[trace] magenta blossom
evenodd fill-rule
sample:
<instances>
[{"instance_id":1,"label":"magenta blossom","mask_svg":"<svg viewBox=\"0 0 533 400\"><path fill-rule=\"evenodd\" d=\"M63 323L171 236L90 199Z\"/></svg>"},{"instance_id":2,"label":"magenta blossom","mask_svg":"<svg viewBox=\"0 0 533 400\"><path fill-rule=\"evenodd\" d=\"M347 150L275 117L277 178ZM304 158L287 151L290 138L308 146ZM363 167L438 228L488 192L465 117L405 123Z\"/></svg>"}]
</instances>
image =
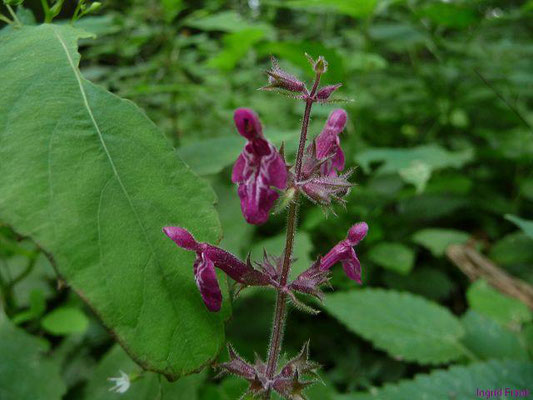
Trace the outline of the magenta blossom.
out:
<instances>
[{"instance_id":1,"label":"magenta blossom","mask_svg":"<svg viewBox=\"0 0 533 400\"><path fill-rule=\"evenodd\" d=\"M345 160L344 154L340 146L339 134L343 131L347 121L347 114L345 110L341 109L336 109L331 112L325 125L323 130L315 140L316 154L316 158L319 160L326 160L322 166L321 171L324 176L337 176L337 172L344 170Z\"/></svg>"},{"instance_id":2,"label":"magenta blossom","mask_svg":"<svg viewBox=\"0 0 533 400\"><path fill-rule=\"evenodd\" d=\"M194 269L195 281L200 292L203 300L209 311L219 311L222 303L222 295L217 280L215 269L216 267L222 270L229 276L236 281L245 285L259 285L263 284L269 279L264 279L260 272L255 270L250 266L242 262L230 253L210 244L197 242L191 234L186 229L179 227L164 227L163 232L179 246L184 249L196 252L196 259L194 263Z\"/></svg>"},{"instance_id":3,"label":"magenta blossom","mask_svg":"<svg viewBox=\"0 0 533 400\"><path fill-rule=\"evenodd\" d=\"M344 271L349 278L361 284L361 265L353 248L356 245L365 237L368 231L368 225L363 221L352 226L348 232L347 238L336 245L320 260L320 270L325 271L329 269L338 262L342 263Z\"/></svg>"},{"instance_id":4,"label":"magenta blossom","mask_svg":"<svg viewBox=\"0 0 533 400\"><path fill-rule=\"evenodd\" d=\"M232 181L238 184L238 192L241 202L241 208L246 221L251 224L262 224L268 220L269 212L279 195L273 187L282 190L287 186L287 170L284 160L273 145L264 138L262 131L262 127L258 117L252 109L240 108L234 112L234 120L238 131L247 141L242 152L236 161L232 173Z\"/></svg>"}]
</instances>

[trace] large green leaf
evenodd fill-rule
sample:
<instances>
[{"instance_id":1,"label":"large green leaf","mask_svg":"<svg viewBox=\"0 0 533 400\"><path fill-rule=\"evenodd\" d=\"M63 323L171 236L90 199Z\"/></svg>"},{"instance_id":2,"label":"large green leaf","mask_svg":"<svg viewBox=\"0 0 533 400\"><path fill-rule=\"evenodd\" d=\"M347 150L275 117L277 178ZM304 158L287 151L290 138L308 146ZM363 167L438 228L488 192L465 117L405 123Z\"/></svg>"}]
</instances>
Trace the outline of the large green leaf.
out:
<instances>
[{"instance_id":1,"label":"large green leaf","mask_svg":"<svg viewBox=\"0 0 533 400\"><path fill-rule=\"evenodd\" d=\"M60 400L66 391L65 386L61 378L59 364L45 357L44 353L50 349L47 342L29 335L24 331L13 326L1 310L0 312L0 399L5 400Z\"/></svg>"},{"instance_id":2,"label":"large green leaf","mask_svg":"<svg viewBox=\"0 0 533 400\"><path fill-rule=\"evenodd\" d=\"M118 346L114 346L109 352L104 355L94 372L85 389L85 400L151 400L155 399L164 400L194 400L198 399L198 391L203 382L204 378L203 373L181 378L176 382L171 383L154 373L142 373L141 369L133 363L123 349ZM120 376L120 370L129 376L139 378L131 380L131 385L128 391L120 395L109 390L113 387L113 382L109 381L109 378Z\"/></svg>"},{"instance_id":3,"label":"large green leaf","mask_svg":"<svg viewBox=\"0 0 533 400\"><path fill-rule=\"evenodd\" d=\"M464 335L464 331L459 321L446 309L421 297L405 293L401 293L390 290L374 289L364 289L327 295L325 309L352 331L373 342L375 346L386 351L395 357L424 364L444 363L459 358L465 352L459 340Z\"/></svg>"},{"instance_id":4,"label":"large green leaf","mask_svg":"<svg viewBox=\"0 0 533 400\"><path fill-rule=\"evenodd\" d=\"M77 38L87 35L69 26L42 25L37 27L26 27L0 36L0 93L0 218L21 234L32 238L53 257L57 270L91 307L134 359L145 368L162 372L171 378L197 370L215 357L224 341L223 320L227 313L208 313L195 286L192 270L193 255L178 248L160 232L164 225L181 225L191 230L199 240L215 242L220 238L220 227L213 205L215 196L206 183L197 178L180 159L161 133L133 103L119 98L85 80L78 70Z\"/></svg>"},{"instance_id":5,"label":"large green leaf","mask_svg":"<svg viewBox=\"0 0 533 400\"><path fill-rule=\"evenodd\" d=\"M406 381L393 385L387 385L379 389L373 389L371 393L346 395L337 397L338 400L370 400L374 399L385 400L469 400L477 398L525 398L523 394L519 396L504 395L496 397L487 396L479 391L505 389L514 390L531 391L531 383L533 379L533 363L510 361L501 362L491 361L492 362L474 364L466 367L462 366L456 366L446 370L438 370L428 375L417 375L414 380Z\"/></svg>"}]
</instances>

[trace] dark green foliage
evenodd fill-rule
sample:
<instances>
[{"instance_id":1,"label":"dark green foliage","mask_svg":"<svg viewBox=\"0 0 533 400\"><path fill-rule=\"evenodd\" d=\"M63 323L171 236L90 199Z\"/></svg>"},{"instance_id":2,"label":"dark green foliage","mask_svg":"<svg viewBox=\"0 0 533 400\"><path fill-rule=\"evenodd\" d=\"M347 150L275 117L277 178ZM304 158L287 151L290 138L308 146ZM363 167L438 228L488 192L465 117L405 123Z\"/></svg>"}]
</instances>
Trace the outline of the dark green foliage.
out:
<instances>
[{"instance_id":1,"label":"dark green foliage","mask_svg":"<svg viewBox=\"0 0 533 400\"><path fill-rule=\"evenodd\" d=\"M255 90L265 84L270 55L276 56L288 72L310 79L305 51L315 57L322 55L330 62L324 83L343 83L337 94L355 101L344 104L317 106L309 129L312 136L319 133L330 110L340 106L347 110L350 119L341 140L355 185L344 208L336 207L337 218L304 203L297 240L295 271L301 271L340 240L353 223L364 220L370 225L368 237L356 248L363 267L363 289L345 278L340 268L332 269L335 294L327 293L324 311L315 318L291 309L285 340L285 361L293 357L308 338L312 359L324 365L320 374L327 386L317 384L308 391L310 399L418 399L424 394L436 399L470 399L479 385L515 385L514 389L526 389L532 383L533 330L531 310L515 299L508 299L482 281L473 284L446 256L447 246L472 241L478 250L511 275L533 285L533 80L532 1L457 1L293 0L285 2L249 1L108 0L98 12L79 19L74 25L97 36L80 42L81 64L84 85L102 95L89 81L139 105L175 147L178 155L198 174L210 182L219 198L217 207L224 234L222 245L243 258L251 248L253 259L261 259L264 246L275 256L282 252L285 212L273 216L265 226L247 226L240 212L236 188L230 184L231 166L243 146L231 119L236 107L254 107L265 126L265 133L276 146L284 142L288 160L292 163L303 105L294 100ZM13 346L0 345L0 364L15 362L14 349L20 345L20 363L34 362L26 376L41 376L30 383L52 392L46 400L59 397L66 387L65 399L119 398L110 396L108 377L141 370L118 347L84 303L54 271L41 247L17 235L8 223L30 226L21 200L10 191L0 195L0 268L0 306L11 321L0 319L0 331L13 340ZM272 293L256 289L242 292L234 302L233 317L226 323L226 336L245 359L253 360L255 350L264 358L273 308ZM129 399L172 398L234 400L247 388L233 376L214 381L212 370L172 385L151 372L132 385ZM40 2L27 0L15 13L26 26L43 19ZM194 290L192 269L188 262L174 263L175 275L188 280L184 288ZM76 2L66 2L57 19L72 17ZM0 383L25 369L15 363L8 373L0 371ZM219 331L208 347L212 354L222 345ZM1 200L8 198L17 211L8 215ZM35 113L20 122L29 124L45 106L34 105ZM18 28L7 26L0 30L0 41ZM176 216L195 213L194 207L184 211L176 202ZM212 223L204 228L211 239L217 236ZM59 382L53 389L47 387L41 368L52 383ZM35 399L13 390L18 400ZM165 325L153 311L154 324ZM0 69L14 62L15 52ZM120 323L122 314L107 319ZM4 5L0 13L12 19ZM0 110L8 122L10 110ZM34 140L44 140L44 129ZM156 344L144 341L137 348ZM192 362L188 372L202 363ZM50 341L49 349L38 338ZM100 279L113 276L102 271ZM196 354L204 362L208 354ZM117 265L114 273L128 265Z\"/></svg>"}]
</instances>

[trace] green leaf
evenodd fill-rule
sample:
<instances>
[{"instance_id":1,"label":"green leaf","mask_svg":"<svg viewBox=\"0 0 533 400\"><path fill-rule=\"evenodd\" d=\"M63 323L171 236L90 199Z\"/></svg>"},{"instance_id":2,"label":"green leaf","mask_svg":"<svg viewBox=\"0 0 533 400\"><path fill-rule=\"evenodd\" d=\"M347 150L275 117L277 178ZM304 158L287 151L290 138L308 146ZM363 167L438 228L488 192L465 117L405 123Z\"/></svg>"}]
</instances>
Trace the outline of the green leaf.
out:
<instances>
[{"instance_id":1,"label":"green leaf","mask_svg":"<svg viewBox=\"0 0 533 400\"><path fill-rule=\"evenodd\" d=\"M424 145L408 149L392 148L374 148L368 149L356 155L355 159L366 173L370 173L371 169L371 164L378 162L384 162L377 170L377 174L398 173L406 183L410 183L415 185L419 191L423 190L433 171L448 168L459 168L473 159L473 154L471 150L451 152L437 145Z\"/></svg>"},{"instance_id":2,"label":"green leaf","mask_svg":"<svg viewBox=\"0 0 533 400\"><path fill-rule=\"evenodd\" d=\"M59 336L85 332L89 324L89 321L86 315L79 309L71 307L62 307L56 309L44 316L41 322L42 327L48 332L54 335L58 335Z\"/></svg>"},{"instance_id":3,"label":"green leaf","mask_svg":"<svg viewBox=\"0 0 533 400\"><path fill-rule=\"evenodd\" d=\"M505 359L507 358L521 360L528 360L526 349L521 344L516 334L491 319L485 317L471 310L470 310L462 317L461 321L466 333L462 340L466 347L479 357L485 359Z\"/></svg>"},{"instance_id":4,"label":"green leaf","mask_svg":"<svg viewBox=\"0 0 533 400\"><path fill-rule=\"evenodd\" d=\"M461 231L449 229L429 228L416 232L412 237L412 241L428 249L436 257L443 257L446 249L452 244L463 244L469 239L470 235L467 233Z\"/></svg>"},{"instance_id":5,"label":"green leaf","mask_svg":"<svg viewBox=\"0 0 533 400\"><path fill-rule=\"evenodd\" d=\"M386 351L394 357L423 364L432 364L448 362L459 358L464 354L460 340L464 334L464 330L459 321L446 309L421 297L406 293L401 293L390 290L374 289L362 289L353 291L331 294L326 297L325 309L334 316L350 330L362 336L373 343L378 348Z\"/></svg>"},{"instance_id":6,"label":"green leaf","mask_svg":"<svg viewBox=\"0 0 533 400\"><path fill-rule=\"evenodd\" d=\"M272 30L271 26L265 23L251 23L245 20L235 11L225 11L218 13L209 15L205 15L201 12L192 15L183 22L185 26L207 31L237 32L249 29L261 29L266 34L270 34Z\"/></svg>"},{"instance_id":7,"label":"green leaf","mask_svg":"<svg viewBox=\"0 0 533 400\"><path fill-rule=\"evenodd\" d=\"M436 24L451 28L463 29L466 28L477 20L475 12L471 9L461 5L441 2L435 2L425 6L416 13L421 17L429 19Z\"/></svg>"},{"instance_id":8,"label":"green leaf","mask_svg":"<svg viewBox=\"0 0 533 400\"><path fill-rule=\"evenodd\" d=\"M194 255L180 249L160 232L164 225L186 226L199 240L214 243L220 238L220 227L213 205L215 197L211 189L182 162L162 134L137 106L113 95L83 78L78 69L77 39L85 34L69 26L46 25L27 27L0 35L0 59L11 61L0 64L0 143L0 220L12 226L20 234L31 237L53 256L58 271L74 290L87 302L133 358L147 369L159 371L172 378L197 370L215 357L224 342L223 321L227 313L208 313L194 282L192 270Z\"/></svg>"},{"instance_id":9,"label":"green leaf","mask_svg":"<svg viewBox=\"0 0 533 400\"><path fill-rule=\"evenodd\" d=\"M161 3L163 8L165 21L169 22L173 20L176 16L183 8L183 1L181 0L162 0Z\"/></svg>"},{"instance_id":10,"label":"green leaf","mask_svg":"<svg viewBox=\"0 0 533 400\"><path fill-rule=\"evenodd\" d=\"M204 374L197 374L182 378L175 382L170 382L155 373L145 372L131 360L121 347L115 344L103 357L98 365L95 369L85 389L85 400L151 400L155 399L162 400L198 400L198 391L204 380ZM142 376L131 381L131 385L128 391L120 395L109 390L114 384L107 379L114 377L120 377L120 370L131 376L137 376L142 373Z\"/></svg>"},{"instance_id":11,"label":"green leaf","mask_svg":"<svg viewBox=\"0 0 533 400\"><path fill-rule=\"evenodd\" d=\"M409 166L398 170L400 177L406 182L414 185L417 193L421 193L424 191L429 180L430 179L432 170L430 166L424 162L419 160L413 160Z\"/></svg>"},{"instance_id":12,"label":"green leaf","mask_svg":"<svg viewBox=\"0 0 533 400\"><path fill-rule=\"evenodd\" d=\"M522 232L515 232L505 236L493 245L489 253L489 257L495 262L505 266L519 264L524 264L529 267L529 264L533 262L533 240Z\"/></svg>"},{"instance_id":13,"label":"green leaf","mask_svg":"<svg viewBox=\"0 0 533 400\"><path fill-rule=\"evenodd\" d=\"M0 309L0 399L5 400L60 400L65 392L66 388L61 378L59 364L45 357L44 353L50 349L47 342L29 335L24 331L13 326Z\"/></svg>"},{"instance_id":14,"label":"green leaf","mask_svg":"<svg viewBox=\"0 0 533 400\"><path fill-rule=\"evenodd\" d=\"M513 215L508 214L504 216L506 217L505 218L510 221L517 225L527 236L533 239L533 220L529 220L523 219Z\"/></svg>"},{"instance_id":15,"label":"green leaf","mask_svg":"<svg viewBox=\"0 0 533 400\"><path fill-rule=\"evenodd\" d=\"M493 398L490 394L486 397L484 393L478 394L478 390L484 391L498 389L525 390L529 388L533 378L533 363L513 361L492 361L484 363L479 363L467 366L455 366L447 370L437 370L429 374L419 374L412 380L399 383L386 385L382 388L373 388L371 393L361 393L339 396L337 400L370 400L374 399L385 400L469 400L477 398ZM506 398L511 398L509 393Z\"/></svg>"},{"instance_id":16,"label":"green leaf","mask_svg":"<svg viewBox=\"0 0 533 400\"><path fill-rule=\"evenodd\" d=\"M234 69L238 62L245 57L249 50L254 44L258 42L264 37L264 33L262 30L254 29L249 29L227 34L223 39L224 46L223 50L214 57L208 61L208 66L218 68L227 71Z\"/></svg>"},{"instance_id":17,"label":"green leaf","mask_svg":"<svg viewBox=\"0 0 533 400\"><path fill-rule=\"evenodd\" d=\"M388 242L382 242L370 249L368 257L369 256L370 260L384 268L406 275L411 271L414 265L415 257L414 251L400 243Z\"/></svg>"},{"instance_id":18,"label":"green leaf","mask_svg":"<svg viewBox=\"0 0 533 400\"><path fill-rule=\"evenodd\" d=\"M383 278L388 287L398 290L412 292L434 300L441 300L448 297L453 289L454 285L450 278L443 272L434 268L425 267L419 268L416 269L406 276L391 272L386 272Z\"/></svg>"},{"instance_id":19,"label":"green leaf","mask_svg":"<svg viewBox=\"0 0 533 400\"><path fill-rule=\"evenodd\" d=\"M466 296L471 309L489 317L502 324L512 326L521 324L532 320L532 314L528 307L518 300L504 295L490 286L483 280L481 279L471 284L467 291Z\"/></svg>"},{"instance_id":20,"label":"green leaf","mask_svg":"<svg viewBox=\"0 0 533 400\"><path fill-rule=\"evenodd\" d=\"M331 11L357 18L367 17L373 14L374 11L378 2L377 0L359 0L355 1L351 0L291 0L289 1L283 2L283 6L286 6L294 8L302 8L307 11L312 11L314 10L322 12L327 11Z\"/></svg>"}]
</instances>

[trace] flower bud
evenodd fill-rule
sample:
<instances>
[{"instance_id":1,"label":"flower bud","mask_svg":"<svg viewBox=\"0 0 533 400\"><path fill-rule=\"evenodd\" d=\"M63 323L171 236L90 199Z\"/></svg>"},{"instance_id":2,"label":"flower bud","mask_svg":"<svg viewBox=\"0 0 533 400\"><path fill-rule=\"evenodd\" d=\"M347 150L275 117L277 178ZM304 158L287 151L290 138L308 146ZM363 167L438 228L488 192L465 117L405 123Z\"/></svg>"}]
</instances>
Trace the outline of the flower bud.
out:
<instances>
[{"instance_id":1,"label":"flower bud","mask_svg":"<svg viewBox=\"0 0 533 400\"><path fill-rule=\"evenodd\" d=\"M337 84L333 85L329 85L322 88L317 92L316 96L318 101L321 102L325 102L328 100L332 93L342 86L342 84Z\"/></svg>"}]
</instances>

